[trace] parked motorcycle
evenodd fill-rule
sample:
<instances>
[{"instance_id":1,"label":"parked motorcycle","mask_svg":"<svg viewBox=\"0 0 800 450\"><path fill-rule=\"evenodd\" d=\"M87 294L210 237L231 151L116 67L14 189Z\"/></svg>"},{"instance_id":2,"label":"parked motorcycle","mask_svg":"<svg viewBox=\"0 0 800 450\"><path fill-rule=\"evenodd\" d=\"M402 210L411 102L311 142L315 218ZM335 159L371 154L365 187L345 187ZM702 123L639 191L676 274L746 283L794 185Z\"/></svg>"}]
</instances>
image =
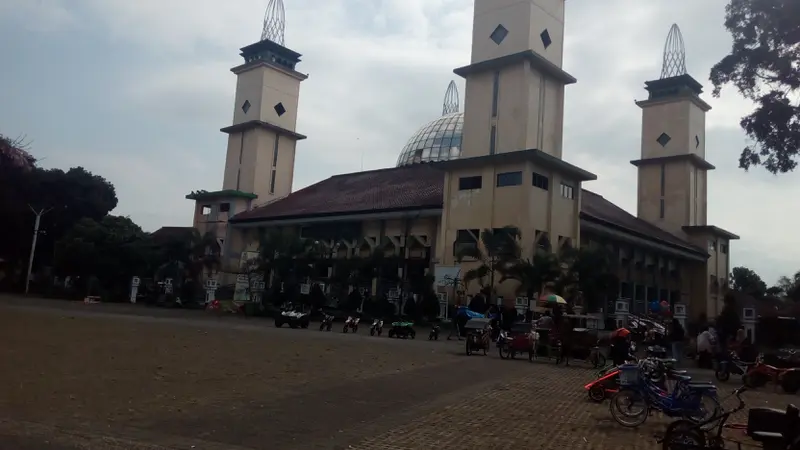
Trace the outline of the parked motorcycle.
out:
<instances>
[{"instance_id":1,"label":"parked motorcycle","mask_svg":"<svg viewBox=\"0 0 800 450\"><path fill-rule=\"evenodd\" d=\"M322 331L331 331L334 318L334 316L326 314L323 318L320 324L319 330Z\"/></svg>"},{"instance_id":2,"label":"parked motorcycle","mask_svg":"<svg viewBox=\"0 0 800 450\"><path fill-rule=\"evenodd\" d=\"M376 335L381 336L383 327L383 320L381 320L375 319L372 324L371 328L370 329L370 336L372 336Z\"/></svg>"},{"instance_id":3,"label":"parked motorcycle","mask_svg":"<svg viewBox=\"0 0 800 450\"><path fill-rule=\"evenodd\" d=\"M429 333L429 340L438 340L439 335L440 331L440 327L438 325L434 325Z\"/></svg>"},{"instance_id":4,"label":"parked motorcycle","mask_svg":"<svg viewBox=\"0 0 800 450\"><path fill-rule=\"evenodd\" d=\"M355 334L358 330L358 325L360 321L360 318L351 316L348 316L344 324L343 329L343 333L348 333L346 332L351 331Z\"/></svg>"}]
</instances>

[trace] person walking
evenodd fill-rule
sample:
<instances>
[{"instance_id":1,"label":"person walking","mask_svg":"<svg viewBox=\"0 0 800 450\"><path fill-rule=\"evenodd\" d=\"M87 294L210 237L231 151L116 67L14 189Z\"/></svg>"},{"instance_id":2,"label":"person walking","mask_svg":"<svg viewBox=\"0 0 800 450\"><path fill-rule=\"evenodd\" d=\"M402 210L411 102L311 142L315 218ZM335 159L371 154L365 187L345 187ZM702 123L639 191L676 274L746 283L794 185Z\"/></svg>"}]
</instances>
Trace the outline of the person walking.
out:
<instances>
[{"instance_id":1,"label":"person walking","mask_svg":"<svg viewBox=\"0 0 800 450\"><path fill-rule=\"evenodd\" d=\"M683 350L685 335L685 331L677 318L672 318L668 339L669 341L672 354L672 358L676 360L676 364L680 364L683 354Z\"/></svg>"}]
</instances>

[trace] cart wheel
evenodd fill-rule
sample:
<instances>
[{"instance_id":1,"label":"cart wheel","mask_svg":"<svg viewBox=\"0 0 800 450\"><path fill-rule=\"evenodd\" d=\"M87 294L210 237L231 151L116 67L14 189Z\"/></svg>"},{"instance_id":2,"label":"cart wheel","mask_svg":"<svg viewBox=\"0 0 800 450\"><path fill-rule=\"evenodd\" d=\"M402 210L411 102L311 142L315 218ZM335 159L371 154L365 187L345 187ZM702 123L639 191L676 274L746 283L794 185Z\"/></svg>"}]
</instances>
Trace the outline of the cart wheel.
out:
<instances>
[{"instance_id":1,"label":"cart wheel","mask_svg":"<svg viewBox=\"0 0 800 450\"><path fill-rule=\"evenodd\" d=\"M594 384L588 391L588 395L590 400L594 402L600 403L604 401L605 397L606 397L605 390L602 385L598 384Z\"/></svg>"},{"instance_id":2,"label":"cart wheel","mask_svg":"<svg viewBox=\"0 0 800 450\"><path fill-rule=\"evenodd\" d=\"M412 330L409 334L409 335L411 339L415 339L416 334L414 330Z\"/></svg>"},{"instance_id":3,"label":"cart wheel","mask_svg":"<svg viewBox=\"0 0 800 450\"><path fill-rule=\"evenodd\" d=\"M785 373L781 381L781 385L783 389L786 393L793 394L800 390L800 372L794 371L790 371Z\"/></svg>"},{"instance_id":4,"label":"cart wheel","mask_svg":"<svg viewBox=\"0 0 800 450\"><path fill-rule=\"evenodd\" d=\"M534 351L532 350L531 349L528 353L529 358L529 362L533 362L534 355Z\"/></svg>"},{"instance_id":5,"label":"cart wheel","mask_svg":"<svg viewBox=\"0 0 800 450\"><path fill-rule=\"evenodd\" d=\"M466 355L471 357L472 351L469 339L468 338L465 345L466 349Z\"/></svg>"},{"instance_id":6,"label":"cart wheel","mask_svg":"<svg viewBox=\"0 0 800 450\"><path fill-rule=\"evenodd\" d=\"M516 352L512 350L511 350L510 354L510 358L512 359L516 359Z\"/></svg>"},{"instance_id":7,"label":"cart wheel","mask_svg":"<svg viewBox=\"0 0 800 450\"><path fill-rule=\"evenodd\" d=\"M597 352L593 362L594 363L593 368L597 369L598 368L605 367L607 360L605 356L601 353Z\"/></svg>"},{"instance_id":8,"label":"cart wheel","mask_svg":"<svg viewBox=\"0 0 800 450\"><path fill-rule=\"evenodd\" d=\"M509 348L505 345L502 344L498 346L499 354L500 358L506 360L504 359L508 359L511 357L511 353Z\"/></svg>"}]
</instances>

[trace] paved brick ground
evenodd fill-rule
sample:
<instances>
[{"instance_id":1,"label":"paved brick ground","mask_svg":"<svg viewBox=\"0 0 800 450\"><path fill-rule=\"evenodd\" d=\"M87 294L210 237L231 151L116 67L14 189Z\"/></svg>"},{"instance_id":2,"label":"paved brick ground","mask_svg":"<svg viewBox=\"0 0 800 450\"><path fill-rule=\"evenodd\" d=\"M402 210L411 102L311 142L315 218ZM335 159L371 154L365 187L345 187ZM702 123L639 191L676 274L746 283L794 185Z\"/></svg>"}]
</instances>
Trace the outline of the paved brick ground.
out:
<instances>
[{"instance_id":1,"label":"paved brick ground","mask_svg":"<svg viewBox=\"0 0 800 450\"><path fill-rule=\"evenodd\" d=\"M34 450L45 449L153 450L358 449L368 450L455 449L641 449L656 448L654 436L668 422L655 416L637 430L622 429L611 420L607 405L589 403L581 387L593 372L583 367L557 367L546 362L504 361L495 355L465 357L461 342L408 341L365 336L302 330L275 329L269 321L213 318L204 313L110 305L90 305L0 298L0 387L0 449ZM795 397L765 392L747 394L750 405L783 406Z\"/></svg>"}]
</instances>

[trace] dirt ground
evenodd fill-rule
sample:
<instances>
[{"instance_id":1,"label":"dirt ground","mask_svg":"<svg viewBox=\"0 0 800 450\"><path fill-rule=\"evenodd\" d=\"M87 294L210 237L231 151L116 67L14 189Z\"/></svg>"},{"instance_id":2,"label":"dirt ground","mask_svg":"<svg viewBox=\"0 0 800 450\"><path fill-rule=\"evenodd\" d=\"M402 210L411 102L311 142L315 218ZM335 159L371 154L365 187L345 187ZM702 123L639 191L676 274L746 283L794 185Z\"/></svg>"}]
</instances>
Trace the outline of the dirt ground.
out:
<instances>
[{"instance_id":1,"label":"dirt ground","mask_svg":"<svg viewBox=\"0 0 800 450\"><path fill-rule=\"evenodd\" d=\"M612 422L606 405L588 403L581 387L593 374L585 367L556 367L549 362L502 361L495 355L465 357L461 342L370 338L363 328L358 335L303 330L275 329L269 321L232 317L218 318L201 311L175 311L127 305L90 305L53 301L0 298L0 449L30 450L51 449L233 450L254 449L551 449L656 448L654 436L668 422L656 416L637 430L624 430ZM782 407L795 397L769 393L754 393L747 397L748 403Z\"/></svg>"}]
</instances>

